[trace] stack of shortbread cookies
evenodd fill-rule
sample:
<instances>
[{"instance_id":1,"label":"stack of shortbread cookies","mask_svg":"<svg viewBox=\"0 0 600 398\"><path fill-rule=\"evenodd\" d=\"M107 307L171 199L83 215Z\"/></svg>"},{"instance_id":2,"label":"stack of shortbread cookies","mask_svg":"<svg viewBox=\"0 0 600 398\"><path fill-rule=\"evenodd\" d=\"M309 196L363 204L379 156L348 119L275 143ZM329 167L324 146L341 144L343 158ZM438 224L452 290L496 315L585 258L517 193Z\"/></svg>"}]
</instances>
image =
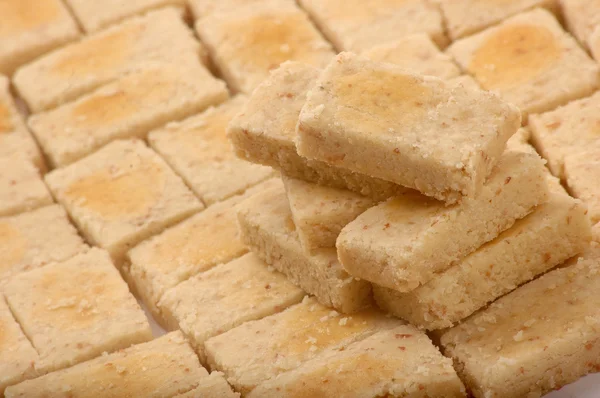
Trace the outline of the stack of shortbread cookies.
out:
<instances>
[{"instance_id":1,"label":"stack of shortbread cookies","mask_svg":"<svg viewBox=\"0 0 600 398\"><path fill-rule=\"evenodd\" d=\"M577 285L594 276L597 269L576 263L508 293L587 249L592 236L586 206L570 197L546 169L542 160L528 144L528 130L521 128L520 109L472 83L417 74L419 66L377 61L351 53L341 53L322 70L296 62L285 63L255 90L240 113L229 123L228 134L239 157L281 170L283 183L246 200L237 212L243 241L261 258L323 304L352 318L354 313L375 306L423 330L434 331L444 352L454 360L458 372L471 391L508 393L507 383L515 383L509 393L515 396L548 390L586 373L598 353L593 344L585 355L567 358L551 343L545 348L544 365L529 369L529 353L550 337L540 334L541 329L563 333L565 327L576 330L568 345L587 344L598 336L584 318L567 327L562 310L555 316L534 308L541 300L558 301L568 292L581 290L577 295L590 296L592 289ZM257 388L263 396L287 385L309 384L308 374L297 372ZM481 363L489 361L492 368L500 358L511 358L502 365L511 376L481 374ZM226 357L217 354L212 361L228 375L235 373ZM600 253L596 250L585 255L591 265ZM546 290L551 281L559 280L557 288ZM579 280L564 278L578 270ZM227 333L214 340L226 344ZM354 375L347 374L346 385L351 386ZM568 362L569 373L559 371ZM589 307L588 317L597 312ZM486 306L502 296L496 305ZM486 354L489 345L497 348ZM528 316L521 320L524 307Z\"/></svg>"}]
</instances>

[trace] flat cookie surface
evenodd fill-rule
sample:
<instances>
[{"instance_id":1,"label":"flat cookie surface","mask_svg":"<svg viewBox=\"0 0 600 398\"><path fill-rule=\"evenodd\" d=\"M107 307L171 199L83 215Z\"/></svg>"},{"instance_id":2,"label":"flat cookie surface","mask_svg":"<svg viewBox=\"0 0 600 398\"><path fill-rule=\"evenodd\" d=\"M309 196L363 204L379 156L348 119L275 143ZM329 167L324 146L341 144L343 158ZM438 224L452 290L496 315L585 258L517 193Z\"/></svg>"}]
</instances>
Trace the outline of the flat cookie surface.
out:
<instances>
[{"instance_id":1,"label":"flat cookie surface","mask_svg":"<svg viewBox=\"0 0 600 398\"><path fill-rule=\"evenodd\" d=\"M125 252L136 244L167 227L203 209L203 205L158 155L138 140L118 140L108 145L101 150L67 167L55 170L47 175L45 179L52 193L65 208L87 239L92 243L108 250L118 265L124 260Z\"/></svg>"},{"instance_id":2,"label":"flat cookie surface","mask_svg":"<svg viewBox=\"0 0 600 398\"><path fill-rule=\"evenodd\" d=\"M4 294L13 313L40 356L35 365L36 371L42 374L64 368L95 357L104 352L110 352L149 340L152 336L149 324L143 312L110 260L108 253L100 249L93 248L64 262L51 264L41 268L20 274L11 279L4 289Z\"/></svg>"}]
</instances>

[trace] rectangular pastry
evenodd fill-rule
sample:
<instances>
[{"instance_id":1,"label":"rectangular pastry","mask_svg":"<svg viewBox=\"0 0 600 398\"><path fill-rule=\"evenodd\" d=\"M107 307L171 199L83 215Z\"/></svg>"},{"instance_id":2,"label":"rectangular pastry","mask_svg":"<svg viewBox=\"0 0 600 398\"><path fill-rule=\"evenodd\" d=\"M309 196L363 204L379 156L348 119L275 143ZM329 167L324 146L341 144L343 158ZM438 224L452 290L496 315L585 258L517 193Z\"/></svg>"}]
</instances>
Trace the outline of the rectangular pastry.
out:
<instances>
[{"instance_id":1,"label":"rectangular pastry","mask_svg":"<svg viewBox=\"0 0 600 398\"><path fill-rule=\"evenodd\" d=\"M325 68L308 94L306 102L302 108L297 127L296 147L301 156L376 177L419 191L427 195L453 204L464 196L475 197L505 148L506 142L519 128L521 122L519 110L491 93L445 82L437 78L411 73L395 65L374 62L351 53L341 53Z\"/></svg>"},{"instance_id":2,"label":"rectangular pastry","mask_svg":"<svg viewBox=\"0 0 600 398\"><path fill-rule=\"evenodd\" d=\"M459 204L447 206L440 202L417 195L398 196L367 210L344 228L337 240L338 256L344 268L355 277L364 279L382 286L406 293L431 280L439 273L493 239L519 219L533 211L536 206L547 201L546 171L543 162L538 155L509 151L504 154L494 172L476 198L466 198Z\"/></svg>"},{"instance_id":3,"label":"rectangular pastry","mask_svg":"<svg viewBox=\"0 0 600 398\"><path fill-rule=\"evenodd\" d=\"M381 308L415 325L429 330L449 327L501 296L581 252L588 246L591 237L589 221L586 215L586 208L581 202L560 193L552 193L548 202L538 206L533 213L520 220L492 241L486 244L448 269L438 274L429 282L408 293L400 293L388 288L374 286L375 299Z\"/></svg>"}]
</instances>

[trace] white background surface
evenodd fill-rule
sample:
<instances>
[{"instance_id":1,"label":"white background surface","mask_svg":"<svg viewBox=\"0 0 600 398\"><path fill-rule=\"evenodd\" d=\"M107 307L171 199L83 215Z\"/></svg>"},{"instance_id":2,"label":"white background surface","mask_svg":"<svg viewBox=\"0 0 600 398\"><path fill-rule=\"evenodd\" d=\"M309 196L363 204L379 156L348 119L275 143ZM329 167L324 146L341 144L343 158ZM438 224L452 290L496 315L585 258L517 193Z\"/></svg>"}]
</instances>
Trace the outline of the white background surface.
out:
<instances>
[{"instance_id":1,"label":"white background surface","mask_svg":"<svg viewBox=\"0 0 600 398\"><path fill-rule=\"evenodd\" d=\"M600 398L600 373L592 374L585 377L576 382L566 386L559 390L546 395L544 398ZM161 336L166 333L154 320L144 305L140 301L140 304L145 311L151 325L153 333L155 338Z\"/></svg>"}]
</instances>

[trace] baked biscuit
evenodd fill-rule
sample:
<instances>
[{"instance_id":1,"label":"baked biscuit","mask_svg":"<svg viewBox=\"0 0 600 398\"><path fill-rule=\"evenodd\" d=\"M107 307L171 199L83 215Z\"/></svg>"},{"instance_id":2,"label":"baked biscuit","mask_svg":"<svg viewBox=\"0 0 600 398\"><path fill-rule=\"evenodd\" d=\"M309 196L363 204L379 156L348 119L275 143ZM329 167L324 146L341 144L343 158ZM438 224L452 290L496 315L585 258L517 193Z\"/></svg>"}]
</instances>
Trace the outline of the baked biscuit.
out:
<instances>
[{"instance_id":1,"label":"baked biscuit","mask_svg":"<svg viewBox=\"0 0 600 398\"><path fill-rule=\"evenodd\" d=\"M350 51L359 52L372 48L379 44L395 40L400 37L416 33L426 33L440 46L444 46L448 43L444 31L442 16L437 7L425 0L376 0L367 2L359 0L300 0L299 4L307 11L320 29L339 51Z\"/></svg>"},{"instance_id":2,"label":"baked biscuit","mask_svg":"<svg viewBox=\"0 0 600 398\"><path fill-rule=\"evenodd\" d=\"M76 23L61 0L10 0L0 2L0 15L2 15L2 23L0 27L0 73L10 75L17 67L28 62L46 52L78 38L80 33Z\"/></svg>"},{"instance_id":3,"label":"baked biscuit","mask_svg":"<svg viewBox=\"0 0 600 398\"><path fill-rule=\"evenodd\" d=\"M228 262L246 253L247 249L238 236L236 217L236 208L245 198L273 184L281 185L280 181L273 180L265 182L251 189L244 195L233 197L226 201L217 204L164 231L160 234L141 243L128 252L128 260L124 267L125 274L129 282L145 304L159 322L166 326L157 304L166 290L173 287L195 275L203 272L219 264Z\"/></svg>"},{"instance_id":4,"label":"baked biscuit","mask_svg":"<svg viewBox=\"0 0 600 398\"><path fill-rule=\"evenodd\" d=\"M204 49L194 37L193 33L183 20L182 10L174 8L167 8L125 21L121 24L83 38L76 42L56 50L20 68L14 75L14 84L21 97L26 101L31 111L37 113L64 104L92 91L102 85L115 80L131 69L135 69L153 61L169 63L195 63L204 53ZM106 9L103 1L101 7Z\"/></svg>"},{"instance_id":5,"label":"baked biscuit","mask_svg":"<svg viewBox=\"0 0 600 398\"><path fill-rule=\"evenodd\" d=\"M454 42L447 50L455 59L463 69L475 77L484 89L493 91L501 95L505 100L518 106L524 115L548 111L570 101L590 94L598 88L600 77L599 66L593 61L571 36L564 31L554 16L546 10L536 9L510 18L496 26L487 29L475 35Z\"/></svg>"},{"instance_id":6,"label":"baked biscuit","mask_svg":"<svg viewBox=\"0 0 600 398\"><path fill-rule=\"evenodd\" d=\"M301 111L297 127L296 147L299 155L405 186L449 203L455 203L463 196L474 197L479 191L504 149L506 142L517 130L521 124L520 111L493 94L480 90L472 90L460 85L452 85L437 78L410 73L395 65L374 62L351 53L341 53L326 67L309 93Z\"/></svg>"},{"instance_id":7,"label":"baked biscuit","mask_svg":"<svg viewBox=\"0 0 600 398\"><path fill-rule=\"evenodd\" d=\"M14 398L18 397L35 398L54 397L58 398L79 397L113 398L130 397L163 398L185 393L203 384L209 377L208 372L200 365L197 357L180 332L173 332L149 342L141 344L73 366L8 388L6 392L6 398Z\"/></svg>"},{"instance_id":8,"label":"baked biscuit","mask_svg":"<svg viewBox=\"0 0 600 398\"><path fill-rule=\"evenodd\" d=\"M45 180L54 196L66 209L77 226L90 243L106 249L119 267L123 263L126 251L143 240L203 209L203 205L158 155L138 140L117 140L91 155L65 168L57 169L46 175Z\"/></svg>"},{"instance_id":9,"label":"baked biscuit","mask_svg":"<svg viewBox=\"0 0 600 398\"><path fill-rule=\"evenodd\" d=\"M262 261L254 254L250 253L228 263L219 265L195 276L167 291L159 301L158 306L165 320L167 328L172 330L181 329L188 338L200 357L201 362L205 362L204 343L207 339L225 332L248 321L259 319L279 312L292 305L299 303L305 295L303 291L289 282L284 276Z\"/></svg>"},{"instance_id":10,"label":"baked biscuit","mask_svg":"<svg viewBox=\"0 0 600 398\"><path fill-rule=\"evenodd\" d=\"M218 336L208 339L205 345L208 361L211 369L216 369L225 373L227 381L243 394L247 394L258 385L285 372L296 368L308 361L321 356L329 351L341 351L353 342L361 340L379 331L393 328L405 324L402 321L388 317L375 310L367 310L348 316L341 315L327 307L318 304L316 300L308 297L300 303L291 307L280 313L255 321L247 322Z\"/></svg>"},{"instance_id":11,"label":"baked biscuit","mask_svg":"<svg viewBox=\"0 0 600 398\"><path fill-rule=\"evenodd\" d=\"M307 15L295 6L295 2L283 3L279 5L266 3L255 6L251 4L236 8L235 12L214 13L198 21L196 27L198 35L207 48L216 66L234 92L250 93L269 75L269 71L278 67L282 63L290 60L304 62L318 67L323 66L332 59L334 54L329 43L325 41L319 32L312 24Z\"/></svg>"},{"instance_id":12,"label":"baked biscuit","mask_svg":"<svg viewBox=\"0 0 600 398\"><path fill-rule=\"evenodd\" d=\"M323 249L311 254L306 253L300 243L293 221L288 201L283 187L275 187L257 194L245 201L238 209L238 218L242 241L264 261L286 275L292 283L313 295L324 305L345 313L352 313L371 305L371 287L368 282L355 278L344 270L338 260L336 250L332 248Z\"/></svg>"},{"instance_id":13,"label":"baked biscuit","mask_svg":"<svg viewBox=\"0 0 600 398\"><path fill-rule=\"evenodd\" d=\"M163 127L150 133L148 139L150 146L157 151L184 180L205 205L209 206L235 195L240 194L250 187L270 177L274 173L271 168L250 163L236 157L226 136L226 128L229 122L241 109L246 100L245 96L238 96L216 107L212 107L202 113L179 122L170 123Z\"/></svg>"},{"instance_id":14,"label":"baked biscuit","mask_svg":"<svg viewBox=\"0 0 600 398\"><path fill-rule=\"evenodd\" d=\"M300 111L306 100L306 93L315 83L320 70L311 66L296 62L286 62L269 76L252 94L240 113L229 123L228 136L238 157L249 161L273 167L280 170L287 176L338 188L345 188L361 194L379 199L384 199L397 194L406 193L408 189L392 183L329 165L323 162L308 160L298 155L294 141L296 136L295 130Z\"/></svg>"},{"instance_id":15,"label":"baked biscuit","mask_svg":"<svg viewBox=\"0 0 600 398\"><path fill-rule=\"evenodd\" d=\"M330 248L335 247L336 240L343 227L353 220L364 211L377 203L372 199L347 190L319 185L288 177L283 177L284 184L293 220L300 243L307 253L312 253L319 248Z\"/></svg>"},{"instance_id":16,"label":"baked biscuit","mask_svg":"<svg viewBox=\"0 0 600 398\"><path fill-rule=\"evenodd\" d=\"M36 371L43 374L74 365L100 355L104 352L110 352L152 339L152 333L147 318L112 263L107 252L94 248L85 253L78 255L64 262L48 265L42 268L23 273L12 278L4 288L4 294L13 313L39 355L39 360L35 364Z\"/></svg>"},{"instance_id":17,"label":"baked biscuit","mask_svg":"<svg viewBox=\"0 0 600 398\"><path fill-rule=\"evenodd\" d=\"M457 205L447 206L440 202L417 195L398 196L367 210L344 228L337 240L338 256L344 268L352 275L385 287L406 293L431 280L439 273L493 239L519 219L533 211L535 207L547 200L547 188L543 161L535 154L516 152L506 152L479 195L475 198L466 198Z\"/></svg>"},{"instance_id":18,"label":"baked biscuit","mask_svg":"<svg viewBox=\"0 0 600 398\"><path fill-rule=\"evenodd\" d=\"M88 247L71 224L67 215L60 205L52 205L10 217L0 217L0 291L10 277L22 272L42 267L50 263L64 261L76 255L87 251Z\"/></svg>"},{"instance_id":19,"label":"baked biscuit","mask_svg":"<svg viewBox=\"0 0 600 398\"><path fill-rule=\"evenodd\" d=\"M405 325L392 329L378 332L339 351L332 350L322 356L306 362L295 369L291 370L261 384L248 395L249 398L357 397L374 398L387 396L434 397L466 397L465 389L452 366L452 361L444 357L424 333L409 325Z\"/></svg>"},{"instance_id":20,"label":"baked biscuit","mask_svg":"<svg viewBox=\"0 0 600 398\"><path fill-rule=\"evenodd\" d=\"M105 85L73 102L68 103L49 111L33 115L28 122L30 127L53 166L63 167L90 154L113 140L134 137L144 138L150 130L165 124L170 121L184 118L227 99L228 94L223 82L215 78L198 62L193 64L182 65L159 63L151 63L131 71L114 82Z\"/></svg>"},{"instance_id":21,"label":"baked biscuit","mask_svg":"<svg viewBox=\"0 0 600 398\"><path fill-rule=\"evenodd\" d=\"M470 315L490 302L581 252L588 246L591 236L589 221L586 216L586 208L582 203L563 194L551 194L549 201L538 206L533 213L520 220L494 240L486 244L448 269L436 275L434 279L410 292L402 294L390 289L374 286L375 299L381 308L415 325L429 330L449 327Z\"/></svg>"},{"instance_id":22,"label":"baked biscuit","mask_svg":"<svg viewBox=\"0 0 600 398\"><path fill-rule=\"evenodd\" d=\"M441 342L445 354L452 357L459 375L476 398L491 397L539 397L552 390L556 390L588 373L597 372L600 366L600 297L597 293L600 288L600 252L597 248L589 250L579 262L550 272L510 293L442 335Z\"/></svg>"}]
</instances>

